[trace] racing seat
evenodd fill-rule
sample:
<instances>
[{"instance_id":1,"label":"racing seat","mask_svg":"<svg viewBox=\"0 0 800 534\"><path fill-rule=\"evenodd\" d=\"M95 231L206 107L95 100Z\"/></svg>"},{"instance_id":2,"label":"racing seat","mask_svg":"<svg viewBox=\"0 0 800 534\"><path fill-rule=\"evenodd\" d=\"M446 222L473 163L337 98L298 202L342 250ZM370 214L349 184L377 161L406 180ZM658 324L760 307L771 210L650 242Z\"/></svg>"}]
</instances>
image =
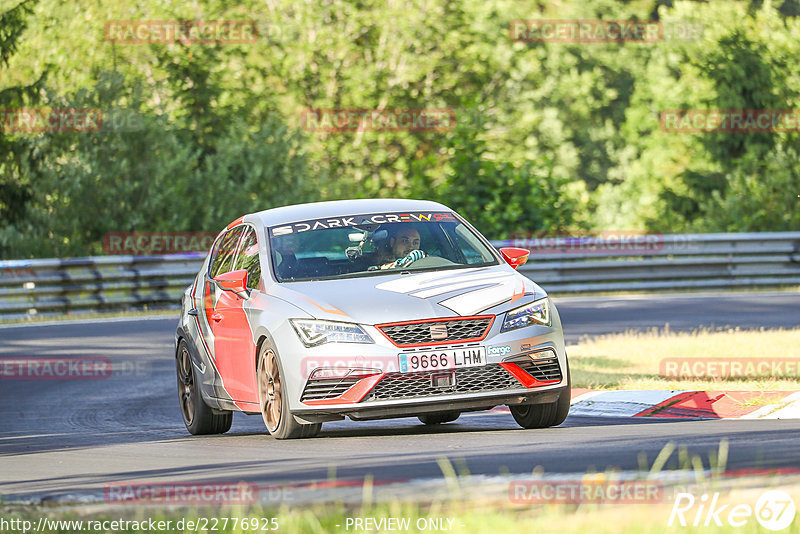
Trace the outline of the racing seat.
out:
<instances>
[{"instance_id":1,"label":"racing seat","mask_svg":"<svg viewBox=\"0 0 800 534\"><path fill-rule=\"evenodd\" d=\"M283 279L296 277L297 273L297 267L298 261L295 255L292 251L288 250L280 251L278 251L281 257L281 262L277 265L276 270L279 277Z\"/></svg>"},{"instance_id":2,"label":"racing seat","mask_svg":"<svg viewBox=\"0 0 800 534\"><path fill-rule=\"evenodd\" d=\"M329 261L327 257L321 256L323 257L318 257L304 258L298 261L297 270L303 276L327 276L333 274L329 267Z\"/></svg>"}]
</instances>

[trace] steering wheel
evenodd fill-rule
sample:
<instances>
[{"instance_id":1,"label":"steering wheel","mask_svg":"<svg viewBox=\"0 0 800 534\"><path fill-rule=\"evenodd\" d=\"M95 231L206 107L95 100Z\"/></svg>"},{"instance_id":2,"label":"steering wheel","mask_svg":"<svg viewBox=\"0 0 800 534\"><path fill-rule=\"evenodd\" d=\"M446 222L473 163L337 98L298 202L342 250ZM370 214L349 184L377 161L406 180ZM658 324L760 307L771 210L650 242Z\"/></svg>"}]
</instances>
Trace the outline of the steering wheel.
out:
<instances>
[{"instance_id":1,"label":"steering wheel","mask_svg":"<svg viewBox=\"0 0 800 534\"><path fill-rule=\"evenodd\" d=\"M413 266L416 268L432 268L443 267L450 266L458 264L454 262L442 257L433 255L427 255L425 257L415 261Z\"/></svg>"},{"instance_id":2,"label":"steering wheel","mask_svg":"<svg viewBox=\"0 0 800 534\"><path fill-rule=\"evenodd\" d=\"M409 254L402 258L395 261L394 268L403 267L407 267L413 263L424 258L428 255L422 250L416 249L418 250L412 250Z\"/></svg>"}]
</instances>

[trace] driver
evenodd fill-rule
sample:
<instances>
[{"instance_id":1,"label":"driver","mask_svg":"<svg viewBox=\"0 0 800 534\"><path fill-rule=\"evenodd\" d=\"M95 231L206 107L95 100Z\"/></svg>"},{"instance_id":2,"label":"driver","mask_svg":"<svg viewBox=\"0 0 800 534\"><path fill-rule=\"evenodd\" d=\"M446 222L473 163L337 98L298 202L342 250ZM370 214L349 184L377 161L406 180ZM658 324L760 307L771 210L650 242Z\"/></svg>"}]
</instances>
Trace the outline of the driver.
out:
<instances>
[{"instance_id":1,"label":"driver","mask_svg":"<svg viewBox=\"0 0 800 534\"><path fill-rule=\"evenodd\" d=\"M384 261L388 261L380 266L381 269L387 269L399 267L405 267L413 262L426 256L425 252L420 249L421 242L420 235L417 229L410 225L406 226L404 225L394 232L388 243L389 247L388 254L385 255Z\"/></svg>"}]
</instances>

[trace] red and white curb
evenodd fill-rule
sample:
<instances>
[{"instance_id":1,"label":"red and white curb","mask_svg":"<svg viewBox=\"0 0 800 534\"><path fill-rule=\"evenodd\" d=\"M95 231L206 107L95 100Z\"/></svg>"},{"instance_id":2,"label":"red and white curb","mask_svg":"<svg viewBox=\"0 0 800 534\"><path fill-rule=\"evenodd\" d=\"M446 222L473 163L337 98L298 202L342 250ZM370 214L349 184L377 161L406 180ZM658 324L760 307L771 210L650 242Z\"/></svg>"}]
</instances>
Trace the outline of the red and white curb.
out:
<instances>
[{"instance_id":1,"label":"red and white curb","mask_svg":"<svg viewBox=\"0 0 800 534\"><path fill-rule=\"evenodd\" d=\"M583 416L640 417L714 419L800 419L800 392L794 391L691 391L669 390L622 390L610 391L573 388L570 415Z\"/></svg>"}]
</instances>

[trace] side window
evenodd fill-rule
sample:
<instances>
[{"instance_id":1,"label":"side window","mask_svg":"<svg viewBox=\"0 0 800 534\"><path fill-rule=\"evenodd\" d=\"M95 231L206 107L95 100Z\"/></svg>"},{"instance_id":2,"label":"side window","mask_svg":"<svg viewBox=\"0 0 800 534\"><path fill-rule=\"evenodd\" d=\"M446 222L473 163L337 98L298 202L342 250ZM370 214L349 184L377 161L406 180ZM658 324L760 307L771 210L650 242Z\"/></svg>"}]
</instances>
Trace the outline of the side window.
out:
<instances>
[{"instance_id":1,"label":"side window","mask_svg":"<svg viewBox=\"0 0 800 534\"><path fill-rule=\"evenodd\" d=\"M216 248L214 257L212 260L210 273L212 278L220 274L223 274L232 270L233 262L236 250L236 245L243 231L243 226L238 226L225 234L220 240Z\"/></svg>"},{"instance_id":2,"label":"side window","mask_svg":"<svg viewBox=\"0 0 800 534\"><path fill-rule=\"evenodd\" d=\"M253 289L257 289L261 273L261 269L259 257L259 249L255 231L252 227L247 227L247 230L240 244L235 266L233 270L239 270L244 269L248 271L247 283L247 287Z\"/></svg>"},{"instance_id":3,"label":"side window","mask_svg":"<svg viewBox=\"0 0 800 534\"><path fill-rule=\"evenodd\" d=\"M457 224L454 234L456 243L468 264L480 264L494 261L494 258L488 252L478 252L486 249L481 244L478 238L469 231L463 224Z\"/></svg>"}]
</instances>

